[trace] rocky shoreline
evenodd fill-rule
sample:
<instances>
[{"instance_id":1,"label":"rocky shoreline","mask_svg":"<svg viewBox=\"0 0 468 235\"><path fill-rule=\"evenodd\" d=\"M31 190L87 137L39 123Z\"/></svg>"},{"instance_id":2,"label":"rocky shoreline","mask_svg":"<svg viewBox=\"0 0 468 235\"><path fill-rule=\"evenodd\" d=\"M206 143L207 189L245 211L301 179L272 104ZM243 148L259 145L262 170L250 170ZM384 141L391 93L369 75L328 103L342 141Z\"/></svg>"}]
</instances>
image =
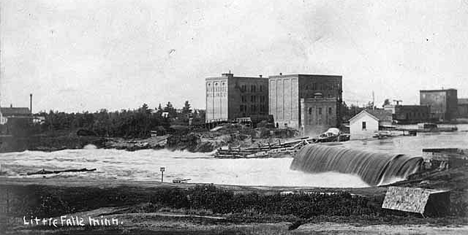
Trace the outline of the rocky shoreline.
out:
<instances>
[{"instance_id":1,"label":"rocky shoreline","mask_svg":"<svg viewBox=\"0 0 468 235\"><path fill-rule=\"evenodd\" d=\"M217 149L224 146L241 147L247 147L256 146L260 143L276 142L294 138L296 133L289 130L272 130L265 128L252 129L244 126L228 126L224 128L216 131L203 130L184 133L178 133L146 138L133 138L129 139L114 137L84 136L80 136L75 133L70 133L58 135L37 135L25 137L0 137L0 153L7 152L16 152L28 150L35 151L45 151L49 152L67 149L81 149L90 144L98 148L111 149L118 149L132 151L147 149L164 149L194 152L212 152Z\"/></svg>"}]
</instances>

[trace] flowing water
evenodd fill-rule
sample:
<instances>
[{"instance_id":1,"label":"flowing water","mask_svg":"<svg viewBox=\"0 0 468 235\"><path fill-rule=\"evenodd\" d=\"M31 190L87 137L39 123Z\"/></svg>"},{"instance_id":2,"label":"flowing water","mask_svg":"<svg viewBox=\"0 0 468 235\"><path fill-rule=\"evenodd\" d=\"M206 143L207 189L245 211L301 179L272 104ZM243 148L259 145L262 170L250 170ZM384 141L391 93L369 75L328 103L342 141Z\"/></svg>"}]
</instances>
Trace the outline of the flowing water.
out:
<instances>
[{"instance_id":1,"label":"flowing water","mask_svg":"<svg viewBox=\"0 0 468 235\"><path fill-rule=\"evenodd\" d=\"M49 170L61 170L73 168L97 168L96 172L82 173L64 173L46 177L103 178L121 180L135 180L152 181L161 179L160 167L166 167L164 174L164 182L171 182L176 178L190 178L189 182L246 185L289 186L330 187L365 187L376 182L360 177L358 172L346 172L352 174L346 174L335 172L310 173L289 169L294 158L244 159L215 159L212 154L202 153L174 152L166 150L143 150L132 152L122 150L104 149L96 149L90 146L85 149L79 150L67 150L52 152L29 151L0 154L1 171L6 173L8 177L42 177L42 175L27 176L23 173L37 171L42 169ZM458 125L460 132L423 134L413 137L400 137L382 140L356 141L350 141L342 143L342 147L358 150L377 152L389 154L404 154L409 157L420 156L422 148L437 147L451 147L468 148L468 125Z\"/></svg>"},{"instance_id":2,"label":"flowing water","mask_svg":"<svg viewBox=\"0 0 468 235\"><path fill-rule=\"evenodd\" d=\"M143 150L132 152L121 150L88 148L81 150L66 150L54 152L27 151L19 153L4 153L0 158L3 170L11 177L42 177L42 175L35 175L27 176L20 173L33 172L43 169L50 170L60 170L74 168L97 168L97 172L87 173L61 173L59 177L105 178L120 180L139 180L148 181L161 179L160 167L165 167L164 182L171 182L176 178L190 178L189 182L244 185L295 186L340 187L368 187L359 177L330 172L321 174L309 174L288 169L293 158L247 159L216 159L211 154L161 150Z\"/></svg>"},{"instance_id":3,"label":"flowing water","mask_svg":"<svg viewBox=\"0 0 468 235\"><path fill-rule=\"evenodd\" d=\"M370 185L377 185L383 183L388 183L395 179L405 179L408 175L416 172L422 162L422 157L412 157L402 154L393 154L373 152L352 149L339 146L313 145L308 145L301 149L296 155L291 165L291 169L312 173L330 172L330 171L356 175L360 176L361 179Z\"/></svg>"}]
</instances>

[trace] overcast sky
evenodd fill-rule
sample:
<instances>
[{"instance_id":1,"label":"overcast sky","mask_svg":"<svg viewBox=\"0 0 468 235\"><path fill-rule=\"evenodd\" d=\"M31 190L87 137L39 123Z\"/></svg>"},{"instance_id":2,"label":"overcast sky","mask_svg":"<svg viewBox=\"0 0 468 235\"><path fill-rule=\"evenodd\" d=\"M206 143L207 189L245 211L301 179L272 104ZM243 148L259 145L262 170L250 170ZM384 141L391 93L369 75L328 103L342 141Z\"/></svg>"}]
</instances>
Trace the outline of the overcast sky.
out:
<instances>
[{"instance_id":1,"label":"overcast sky","mask_svg":"<svg viewBox=\"0 0 468 235\"><path fill-rule=\"evenodd\" d=\"M230 70L237 76L275 75L279 73L343 75L344 99L347 103L361 104L371 100L374 90L377 106L386 98L403 100L403 104L419 104L419 89L457 88L459 96L468 98L468 0L426 1L388 1L384 3L371 0L323 1L299 0L222 1L170 0L166 1L94 0L0 0L1 8L0 38L1 42L1 106L29 106L29 93L34 93L34 110L95 111L104 108L109 110L132 109L146 103L152 108L170 101L177 107L181 107L186 99L196 108L205 108L204 79Z\"/></svg>"}]
</instances>

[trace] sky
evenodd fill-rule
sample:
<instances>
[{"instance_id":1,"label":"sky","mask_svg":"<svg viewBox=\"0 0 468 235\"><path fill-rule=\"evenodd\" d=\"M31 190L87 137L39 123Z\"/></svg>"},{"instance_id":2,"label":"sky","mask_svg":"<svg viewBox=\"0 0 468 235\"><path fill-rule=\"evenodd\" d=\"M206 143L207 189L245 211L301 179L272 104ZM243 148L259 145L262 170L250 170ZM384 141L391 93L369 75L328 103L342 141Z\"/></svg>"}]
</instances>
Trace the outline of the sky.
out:
<instances>
[{"instance_id":1,"label":"sky","mask_svg":"<svg viewBox=\"0 0 468 235\"><path fill-rule=\"evenodd\" d=\"M194 108L205 108L204 78L220 75L230 70L237 76L249 76L287 74L327 74L343 76L343 98L346 103L361 105L370 101L374 92L376 105L381 106L385 98L403 100L403 104L418 104L420 89L457 88L459 97L468 97L468 0L425 1L397 0L388 1L358 0L335 1L321 0L263 0L253 1L213 0L209 1L185 0L44 0L0 0L0 106L29 107L29 93L33 94L33 112L55 110L69 112L107 110L136 109L144 103L155 109L160 102L163 106L169 101L176 107L181 108L187 99Z\"/></svg>"}]
</instances>

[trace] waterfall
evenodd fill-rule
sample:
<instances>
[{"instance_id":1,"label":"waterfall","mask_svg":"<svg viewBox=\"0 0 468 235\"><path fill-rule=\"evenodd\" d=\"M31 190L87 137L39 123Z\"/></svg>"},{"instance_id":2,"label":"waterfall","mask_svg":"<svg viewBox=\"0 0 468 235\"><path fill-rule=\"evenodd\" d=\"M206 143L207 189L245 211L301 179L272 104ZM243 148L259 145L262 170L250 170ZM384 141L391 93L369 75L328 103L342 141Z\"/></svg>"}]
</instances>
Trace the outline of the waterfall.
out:
<instances>
[{"instance_id":1,"label":"waterfall","mask_svg":"<svg viewBox=\"0 0 468 235\"><path fill-rule=\"evenodd\" d=\"M295 156L290 168L293 170L297 170L310 173L319 173L332 171L341 173L357 175L368 184L373 186L387 183L396 178L405 178L410 174L414 173L419 169L420 165L423 161L421 157L413 157L401 154L396 154L369 152L365 151L350 149L337 146L327 146L315 144L303 147Z\"/></svg>"}]
</instances>

